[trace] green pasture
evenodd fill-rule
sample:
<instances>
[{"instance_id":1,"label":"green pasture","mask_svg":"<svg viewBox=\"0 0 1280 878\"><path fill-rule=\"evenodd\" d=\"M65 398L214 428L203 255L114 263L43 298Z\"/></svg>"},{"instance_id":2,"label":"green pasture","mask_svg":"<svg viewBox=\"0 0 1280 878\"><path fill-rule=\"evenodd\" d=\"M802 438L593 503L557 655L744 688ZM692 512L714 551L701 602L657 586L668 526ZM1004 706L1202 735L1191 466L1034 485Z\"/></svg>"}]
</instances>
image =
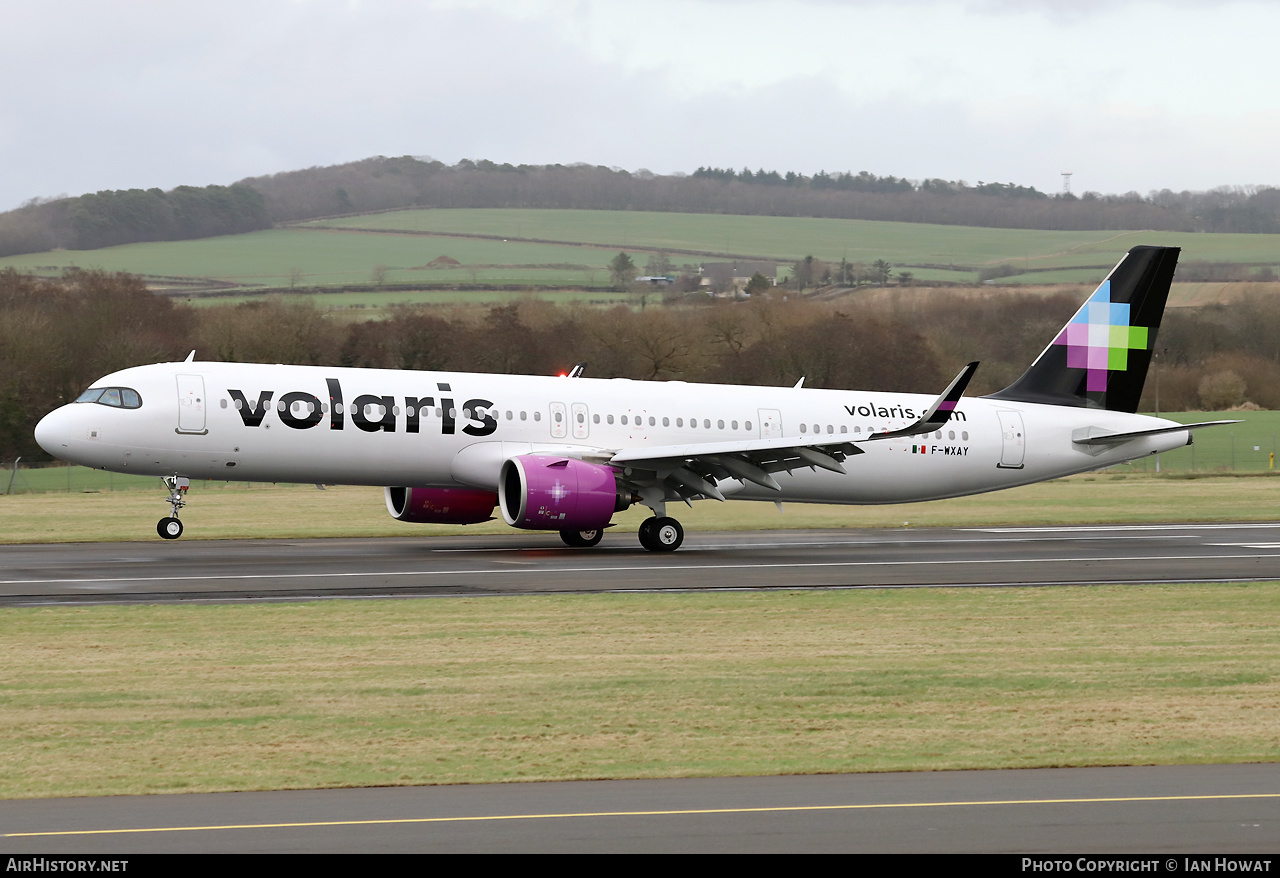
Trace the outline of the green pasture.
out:
<instances>
[{"instance_id":1,"label":"green pasture","mask_svg":"<svg viewBox=\"0 0 1280 878\"><path fill-rule=\"evenodd\" d=\"M576 303L605 307L619 305L640 306L640 296L635 293L619 293L603 288L584 290L474 289L467 289L464 284L463 289L397 290L379 290L352 292L337 288L332 292L323 289L313 293L312 302L318 307L326 309L373 309L378 311L401 305L424 306L489 305L517 303L531 298L560 305ZM183 297L180 293L174 297L178 300L197 307L228 305L261 300L262 294L238 293L229 295ZM645 307L652 307L661 303L650 294Z\"/></svg>"},{"instance_id":2,"label":"green pasture","mask_svg":"<svg viewBox=\"0 0 1280 878\"><path fill-rule=\"evenodd\" d=\"M1243 262L1280 265L1280 235L1195 234L1099 231L1065 232L809 218L566 210L411 210L315 222L260 232L189 241L136 244L91 251L59 251L0 258L0 267L53 274L71 266L148 274L158 288L166 286L164 278L197 279L206 286L221 284L276 288L375 284L375 271L381 267L381 283L436 285L527 285L603 288L611 283L607 264L621 249L631 252L641 271L650 252L667 252L677 268L727 258L722 254L790 262L811 254L827 262L873 262L881 258L925 281L974 282L976 268L998 265L1054 269L1001 279L1002 284L1093 283L1133 244L1156 243L1183 246L1182 261ZM461 266L427 268L439 255L456 259Z\"/></svg>"},{"instance_id":3,"label":"green pasture","mask_svg":"<svg viewBox=\"0 0 1280 878\"><path fill-rule=\"evenodd\" d=\"M1171 233L1135 231L1048 231L815 218L656 213L621 211L494 209L421 209L307 223L384 231L439 232L591 243L611 248L677 249L750 255L793 261L810 254L827 261L872 261L882 258L896 265L951 265L984 266L1005 263L1036 268L1113 264L1131 247L1142 243L1183 247L1182 260L1280 263L1280 235Z\"/></svg>"},{"instance_id":4,"label":"green pasture","mask_svg":"<svg viewBox=\"0 0 1280 878\"><path fill-rule=\"evenodd\" d=\"M0 610L0 798L648 777L725 776L1096 765L1273 762L1280 751L1280 583L1067 588L941 589L658 595L590 595L311 602L298 604L57 607Z\"/></svg>"},{"instance_id":5,"label":"green pasture","mask_svg":"<svg viewBox=\"0 0 1280 878\"><path fill-rule=\"evenodd\" d=\"M209 279L226 283L280 288L374 283L375 268L385 268L384 283L463 284L534 284L608 287L610 280L607 264L618 252L595 248L453 238L447 239L351 232L323 232L279 229L188 241L135 244L90 251L61 251L0 258L0 267L45 273L71 267L130 272L154 276ZM428 267L429 262L444 254L464 264L448 268Z\"/></svg>"}]
</instances>

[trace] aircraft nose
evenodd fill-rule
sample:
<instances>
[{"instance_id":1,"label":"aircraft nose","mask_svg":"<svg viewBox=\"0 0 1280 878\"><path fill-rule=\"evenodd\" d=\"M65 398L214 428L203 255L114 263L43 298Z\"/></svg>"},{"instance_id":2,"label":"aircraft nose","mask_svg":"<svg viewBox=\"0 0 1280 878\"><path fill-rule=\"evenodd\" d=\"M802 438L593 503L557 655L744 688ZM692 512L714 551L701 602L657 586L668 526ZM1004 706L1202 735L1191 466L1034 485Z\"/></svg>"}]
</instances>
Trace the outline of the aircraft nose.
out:
<instances>
[{"instance_id":1,"label":"aircraft nose","mask_svg":"<svg viewBox=\"0 0 1280 878\"><path fill-rule=\"evenodd\" d=\"M64 450L70 438L71 424L66 405L44 416L35 427L34 436L40 447L50 454L56 457Z\"/></svg>"}]
</instances>

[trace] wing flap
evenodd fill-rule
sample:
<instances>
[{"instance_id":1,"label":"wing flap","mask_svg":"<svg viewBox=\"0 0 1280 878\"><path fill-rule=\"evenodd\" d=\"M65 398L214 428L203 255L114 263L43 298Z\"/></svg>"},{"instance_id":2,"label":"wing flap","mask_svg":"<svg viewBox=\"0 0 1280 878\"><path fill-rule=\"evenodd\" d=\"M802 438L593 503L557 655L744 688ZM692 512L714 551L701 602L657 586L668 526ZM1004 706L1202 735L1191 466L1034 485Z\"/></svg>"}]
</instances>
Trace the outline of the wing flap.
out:
<instances>
[{"instance_id":1,"label":"wing flap","mask_svg":"<svg viewBox=\"0 0 1280 878\"><path fill-rule=\"evenodd\" d=\"M676 498L686 500L699 496L723 500L725 494L717 484L717 479L732 478L753 483L774 491L783 490L772 474L807 467L818 467L842 474L846 472L841 463L849 456L866 453L848 440L800 443L795 437L770 438L621 450L608 459L611 465L622 468L625 479L639 486L659 484Z\"/></svg>"}]
</instances>

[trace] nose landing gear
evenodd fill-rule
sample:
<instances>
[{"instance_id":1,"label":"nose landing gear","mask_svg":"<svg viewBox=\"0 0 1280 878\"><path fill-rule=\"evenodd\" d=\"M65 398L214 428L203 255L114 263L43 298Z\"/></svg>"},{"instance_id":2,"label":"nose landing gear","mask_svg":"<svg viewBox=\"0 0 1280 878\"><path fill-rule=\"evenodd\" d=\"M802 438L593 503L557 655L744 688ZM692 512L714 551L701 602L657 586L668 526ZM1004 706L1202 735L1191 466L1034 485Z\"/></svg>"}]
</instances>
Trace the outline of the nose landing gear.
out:
<instances>
[{"instance_id":1,"label":"nose landing gear","mask_svg":"<svg viewBox=\"0 0 1280 878\"><path fill-rule=\"evenodd\" d=\"M189 478L174 476L172 477L163 477L163 481L169 492L166 501L171 505L171 516L161 519L157 524L157 532L160 537L171 540L180 537L183 532L183 525L178 517L180 509L186 505L185 497L190 485Z\"/></svg>"}]
</instances>

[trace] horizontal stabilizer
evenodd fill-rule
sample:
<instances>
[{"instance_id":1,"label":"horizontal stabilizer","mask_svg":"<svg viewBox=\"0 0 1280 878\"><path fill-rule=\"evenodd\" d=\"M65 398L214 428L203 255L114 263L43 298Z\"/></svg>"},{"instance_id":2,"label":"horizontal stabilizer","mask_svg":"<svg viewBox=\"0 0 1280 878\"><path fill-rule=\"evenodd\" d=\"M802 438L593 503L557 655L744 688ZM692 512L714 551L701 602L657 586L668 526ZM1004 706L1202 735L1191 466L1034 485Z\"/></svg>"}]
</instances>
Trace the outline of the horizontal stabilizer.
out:
<instances>
[{"instance_id":1,"label":"horizontal stabilizer","mask_svg":"<svg viewBox=\"0 0 1280 878\"><path fill-rule=\"evenodd\" d=\"M914 423L902 429L872 434L862 441L870 441L897 438L928 433L939 429L950 420L957 404L979 364L976 360L966 365L925 413Z\"/></svg>"},{"instance_id":2,"label":"horizontal stabilizer","mask_svg":"<svg viewBox=\"0 0 1280 878\"><path fill-rule=\"evenodd\" d=\"M1107 446L1119 444L1139 438L1207 427L1242 423L1239 419L1214 421L1172 426L1147 430L1116 433L1103 433L1092 435L1093 431L1101 429L1096 427L1081 428L1073 432L1072 440L1074 444L1090 446Z\"/></svg>"}]
</instances>

